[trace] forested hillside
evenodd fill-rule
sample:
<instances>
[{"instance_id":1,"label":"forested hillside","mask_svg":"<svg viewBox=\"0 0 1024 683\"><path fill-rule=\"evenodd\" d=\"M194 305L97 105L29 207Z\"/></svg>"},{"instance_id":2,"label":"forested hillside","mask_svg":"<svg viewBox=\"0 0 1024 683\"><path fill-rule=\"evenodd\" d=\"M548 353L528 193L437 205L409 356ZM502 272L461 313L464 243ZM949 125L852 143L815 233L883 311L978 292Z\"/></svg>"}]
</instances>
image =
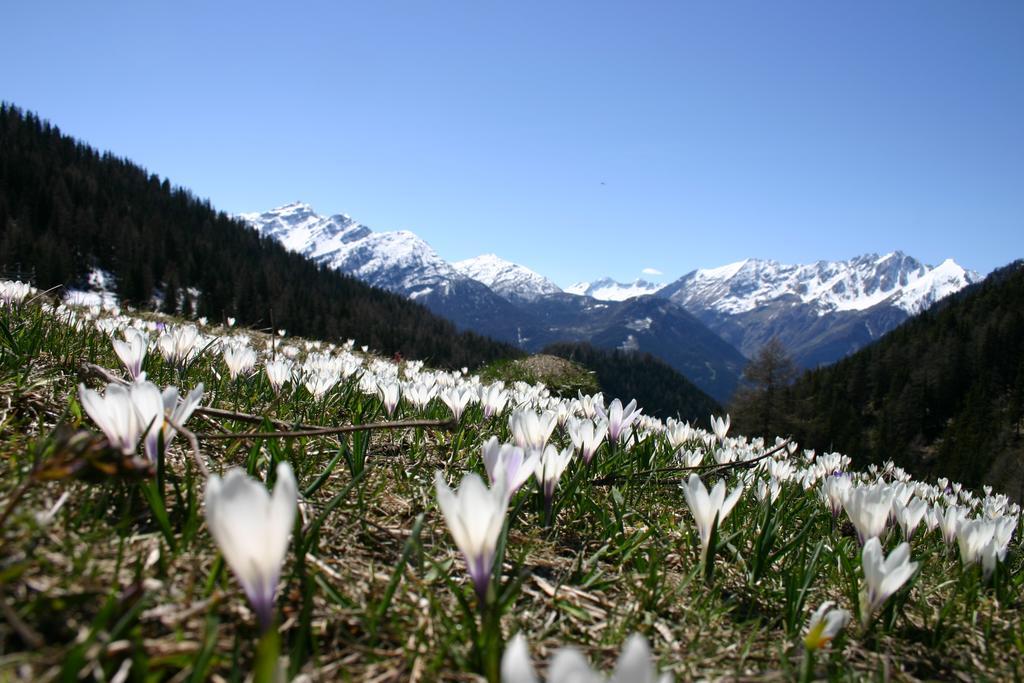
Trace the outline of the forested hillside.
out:
<instances>
[{"instance_id":1,"label":"forested hillside","mask_svg":"<svg viewBox=\"0 0 1024 683\"><path fill-rule=\"evenodd\" d=\"M455 367L521 354L511 347L471 333L458 334L454 326L419 305L317 265L265 238L181 188L125 159L102 153L62 133L58 128L7 103L0 106L0 271L31 274L36 285L44 289L81 282L95 268L114 274L117 294L123 303L144 308L159 304L166 312L200 315L215 320L231 316L250 326L284 328L293 333L329 339L354 338L381 351L430 360L435 365Z\"/></svg>"},{"instance_id":2,"label":"forested hillside","mask_svg":"<svg viewBox=\"0 0 1024 683\"><path fill-rule=\"evenodd\" d=\"M664 419L670 417L707 425L711 414L721 412L721 407L717 402L666 363L651 354L600 349L585 343L556 343L545 348L543 352L574 361L593 371L602 390L606 396L633 396L646 414Z\"/></svg>"},{"instance_id":3,"label":"forested hillside","mask_svg":"<svg viewBox=\"0 0 1024 683\"><path fill-rule=\"evenodd\" d=\"M806 446L844 452L863 462L890 458L918 473L949 477L971 486L986 482L1020 498L1022 463L1021 421L1024 416L1024 262L1017 261L922 313L876 342L837 364L807 373L790 387L781 404L795 436Z\"/></svg>"}]
</instances>

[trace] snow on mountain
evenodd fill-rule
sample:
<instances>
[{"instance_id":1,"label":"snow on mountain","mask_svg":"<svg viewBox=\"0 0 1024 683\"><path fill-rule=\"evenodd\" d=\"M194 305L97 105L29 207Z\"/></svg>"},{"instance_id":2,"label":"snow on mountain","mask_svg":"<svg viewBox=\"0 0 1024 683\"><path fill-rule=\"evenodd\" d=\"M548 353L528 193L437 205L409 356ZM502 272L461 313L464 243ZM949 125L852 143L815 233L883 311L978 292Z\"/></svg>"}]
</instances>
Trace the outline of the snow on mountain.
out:
<instances>
[{"instance_id":1,"label":"snow on mountain","mask_svg":"<svg viewBox=\"0 0 1024 683\"><path fill-rule=\"evenodd\" d=\"M813 306L819 315L840 311L863 311L886 302L910 314L920 312L942 297L979 280L980 276L949 259L936 267L927 266L897 250L883 256L868 254L845 261L819 261L811 264L789 265L770 260L748 259L716 268L695 270L668 286L662 293L689 309L710 309L727 314L745 313L773 302L789 301Z\"/></svg>"},{"instance_id":2,"label":"snow on mountain","mask_svg":"<svg viewBox=\"0 0 1024 683\"><path fill-rule=\"evenodd\" d=\"M296 202L266 212L241 214L239 218L264 235L275 238L290 250L375 285L416 298L437 290L446 291L453 282L467 279L441 257L428 243L410 231L374 232L345 215L320 216L307 204Z\"/></svg>"},{"instance_id":3,"label":"snow on mountain","mask_svg":"<svg viewBox=\"0 0 1024 683\"><path fill-rule=\"evenodd\" d=\"M915 314L927 309L933 304L943 298L962 289L968 285L984 279L977 273L965 269L951 259L947 259L939 265L933 268L921 277L905 286L900 294L895 297L892 303L911 314Z\"/></svg>"},{"instance_id":4,"label":"snow on mountain","mask_svg":"<svg viewBox=\"0 0 1024 683\"><path fill-rule=\"evenodd\" d=\"M659 291L664 285L653 283L640 279L628 284L623 284L606 277L592 282L579 282L564 289L566 293L592 297L599 300L610 301L623 301L635 297L653 294Z\"/></svg>"},{"instance_id":5,"label":"snow on mountain","mask_svg":"<svg viewBox=\"0 0 1024 683\"><path fill-rule=\"evenodd\" d=\"M241 219L267 236L275 238L291 251L301 253L311 258L318 258L341 247L345 243L357 240L369 234L371 230L343 214L326 217L316 214L310 205L299 202L295 202L261 213L246 213L238 215Z\"/></svg>"},{"instance_id":6,"label":"snow on mountain","mask_svg":"<svg viewBox=\"0 0 1024 683\"><path fill-rule=\"evenodd\" d=\"M510 262L493 254L487 254L453 263L454 268L466 276L482 283L506 298L532 301L543 295L558 293L562 291L554 282L524 266Z\"/></svg>"},{"instance_id":7,"label":"snow on mountain","mask_svg":"<svg viewBox=\"0 0 1024 683\"><path fill-rule=\"evenodd\" d=\"M716 396L728 396L731 384L715 385L712 379L700 377L701 365L672 356L671 344L657 345L669 337L674 340L693 335L692 325L679 322L684 312L726 346L752 357L769 340L777 336L801 366L812 367L839 359L875 339L947 295L981 279L950 259L932 268L899 251L880 256L871 253L848 260L789 265L767 260L747 259L719 267L695 270L664 287L641 279L625 285L608 278L571 285L562 295L554 283L529 269L490 254L452 264L444 260L431 246L410 231L374 232L345 215L319 216L308 204L294 203L265 212L243 214L239 217L255 229L319 263L419 301L458 326L529 348L570 337L612 349L632 334L644 349L656 351ZM674 304L668 312L629 308L653 303ZM726 378L739 375L723 365ZM720 349L708 352L725 358Z\"/></svg>"}]
</instances>

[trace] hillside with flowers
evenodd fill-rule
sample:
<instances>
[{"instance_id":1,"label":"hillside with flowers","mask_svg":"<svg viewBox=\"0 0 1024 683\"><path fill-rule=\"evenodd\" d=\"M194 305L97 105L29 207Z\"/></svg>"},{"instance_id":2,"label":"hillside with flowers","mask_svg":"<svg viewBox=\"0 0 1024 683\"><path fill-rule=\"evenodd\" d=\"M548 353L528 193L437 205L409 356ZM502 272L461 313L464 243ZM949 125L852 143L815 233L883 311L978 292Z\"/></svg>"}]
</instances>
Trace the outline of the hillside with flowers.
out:
<instances>
[{"instance_id":1,"label":"hillside with flowers","mask_svg":"<svg viewBox=\"0 0 1024 683\"><path fill-rule=\"evenodd\" d=\"M713 415L710 431L682 422L652 418L628 396L553 397L539 385L485 383L473 374L369 355L357 340L343 345L171 318L65 306L19 282L0 282L0 674L5 680L174 680L541 681L599 681L605 671L616 681L881 679L1008 680L1022 676L1020 508L998 489L973 490L949 479L917 480L890 462L854 469L847 454L810 450L784 436L752 439L732 432L729 416Z\"/></svg>"}]
</instances>

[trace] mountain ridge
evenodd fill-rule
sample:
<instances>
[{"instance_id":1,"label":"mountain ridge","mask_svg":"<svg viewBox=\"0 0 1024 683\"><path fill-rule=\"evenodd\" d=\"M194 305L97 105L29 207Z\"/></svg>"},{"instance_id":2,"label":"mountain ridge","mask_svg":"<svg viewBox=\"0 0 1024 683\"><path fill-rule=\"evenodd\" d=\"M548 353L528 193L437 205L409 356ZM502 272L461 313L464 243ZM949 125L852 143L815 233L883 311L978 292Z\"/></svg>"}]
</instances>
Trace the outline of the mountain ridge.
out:
<instances>
[{"instance_id":1,"label":"mountain ridge","mask_svg":"<svg viewBox=\"0 0 1024 683\"><path fill-rule=\"evenodd\" d=\"M690 378L718 400L726 400L742 369L741 357L753 357L763 345L776 336L801 367L829 364L868 344L913 315L979 278L950 259L932 268L897 250L884 255L865 254L843 261L820 260L809 264L784 264L771 260L750 258L712 268L696 269L663 286L641 280L625 285L608 278L575 284L561 291L555 283L537 272L491 253L450 264L426 242L410 231L375 232L344 214L320 216L307 204L295 202L267 211L240 215L253 229L318 262L422 303L461 326L535 352L544 344L560 341L590 342L608 349L629 349L643 343L639 350L654 352L653 346L677 359L669 362L680 372L698 372ZM740 352L734 355L721 345L702 342L728 377L723 383L715 370L702 371L692 357L683 358L671 348L672 344L686 344L688 336L705 339L698 327L705 327ZM680 309L655 308L653 315L631 318L631 303L649 297L672 302ZM660 341L645 330L631 329L648 317L662 322L655 327L673 331L671 340Z\"/></svg>"},{"instance_id":2,"label":"mountain ridge","mask_svg":"<svg viewBox=\"0 0 1024 683\"><path fill-rule=\"evenodd\" d=\"M503 259L492 253L452 263L455 269L466 276L488 286L497 293L509 299L532 301L542 296L562 292L561 288L551 280L522 265Z\"/></svg>"}]
</instances>

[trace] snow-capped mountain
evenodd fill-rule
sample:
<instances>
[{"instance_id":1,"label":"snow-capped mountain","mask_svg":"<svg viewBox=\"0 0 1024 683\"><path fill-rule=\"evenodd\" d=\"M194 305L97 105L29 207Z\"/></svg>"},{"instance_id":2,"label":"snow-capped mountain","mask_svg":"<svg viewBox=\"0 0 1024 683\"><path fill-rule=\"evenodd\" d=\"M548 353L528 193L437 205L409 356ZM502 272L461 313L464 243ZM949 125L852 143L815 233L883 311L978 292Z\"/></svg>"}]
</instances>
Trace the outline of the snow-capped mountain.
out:
<instances>
[{"instance_id":1,"label":"snow-capped mountain","mask_svg":"<svg viewBox=\"0 0 1024 683\"><path fill-rule=\"evenodd\" d=\"M243 214L238 217L258 231L277 240L290 249L331 268L411 298L454 322L457 326L509 342L533 353L557 341L587 341L604 348L628 347L643 352L655 353L719 400L726 400L734 388L745 360L738 351L677 304L663 299L630 298L625 301L599 301L592 297L568 295L548 279L524 267L489 254L452 265L412 232L375 232L344 215L320 216L307 204L295 203L264 212ZM634 293L642 293L639 284Z\"/></svg>"},{"instance_id":2,"label":"snow-capped mountain","mask_svg":"<svg viewBox=\"0 0 1024 683\"><path fill-rule=\"evenodd\" d=\"M863 311L883 303L894 305L909 314L920 312L939 299L981 279L978 274L963 268L950 259L935 267L925 266L915 259L898 251L881 256L870 254L843 261L823 261L802 265L788 265L769 260L748 259L716 268L695 270L665 288L661 293L689 308L711 308L722 313L735 314L748 312L772 302L784 299L814 306L820 315L837 311Z\"/></svg>"},{"instance_id":3,"label":"snow-capped mountain","mask_svg":"<svg viewBox=\"0 0 1024 683\"><path fill-rule=\"evenodd\" d=\"M695 270L662 289L658 294L677 302L751 358L771 337L778 337L801 365L810 366L833 362L885 334L909 317L930 307L936 301L982 278L948 259L936 267L927 266L899 251L884 255L868 254L845 261L820 261L812 264L789 265L767 260L748 259L716 268Z\"/></svg>"},{"instance_id":4,"label":"snow-capped mountain","mask_svg":"<svg viewBox=\"0 0 1024 683\"><path fill-rule=\"evenodd\" d=\"M428 294L435 289L449 287L451 282L466 279L427 243L410 231L374 232L346 215L320 216L307 204L295 202L261 213L248 213L238 216L258 231L281 242L288 249L302 254L333 269L339 270L377 286L417 298Z\"/></svg>"},{"instance_id":5,"label":"snow-capped mountain","mask_svg":"<svg viewBox=\"0 0 1024 683\"><path fill-rule=\"evenodd\" d=\"M665 286L639 279L627 284L620 283L608 277L589 282L580 282L567 287L564 291L571 294L586 296L605 301L623 301L635 297L654 294Z\"/></svg>"},{"instance_id":6,"label":"snow-capped mountain","mask_svg":"<svg viewBox=\"0 0 1024 683\"><path fill-rule=\"evenodd\" d=\"M557 293L562 291L554 282L524 266L503 259L494 254L487 254L453 263L454 268L466 276L484 284L500 295L512 300L532 301L542 296Z\"/></svg>"},{"instance_id":7,"label":"snow-capped mountain","mask_svg":"<svg viewBox=\"0 0 1024 683\"><path fill-rule=\"evenodd\" d=\"M325 265L376 286L407 296L454 322L461 328L478 331L499 339L514 341L518 332L516 311L510 302L483 284L464 275L437 253L428 243L410 231L375 232L344 215L320 216L307 204L296 202L269 211L242 214L238 217L256 230L279 241L287 248Z\"/></svg>"},{"instance_id":8,"label":"snow-capped mountain","mask_svg":"<svg viewBox=\"0 0 1024 683\"><path fill-rule=\"evenodd\" d=\"M793 266L767 260L749 259L716 268L695 270L664 287L642 280L626 285L607 278L575 285L562 292L553 282L527 268L490 254L452 264L443 259L431 246L410 231L376 232L345 215L319 216L308 204L294 203L268 211L240 215L250 226L306 257L375 285L414 299L460 326L535 351L554 341L587 341L606 348L638 348L659 355L717 398L725 401L737 381L743 355L752 358L771 337L778 337L799 364L810 367L834 361L862 347L945 296L981 279L950 259L932 268L900 252ZM723 345L688 343L703 334L723 339Z\"/></svg>"}]
</instances>

